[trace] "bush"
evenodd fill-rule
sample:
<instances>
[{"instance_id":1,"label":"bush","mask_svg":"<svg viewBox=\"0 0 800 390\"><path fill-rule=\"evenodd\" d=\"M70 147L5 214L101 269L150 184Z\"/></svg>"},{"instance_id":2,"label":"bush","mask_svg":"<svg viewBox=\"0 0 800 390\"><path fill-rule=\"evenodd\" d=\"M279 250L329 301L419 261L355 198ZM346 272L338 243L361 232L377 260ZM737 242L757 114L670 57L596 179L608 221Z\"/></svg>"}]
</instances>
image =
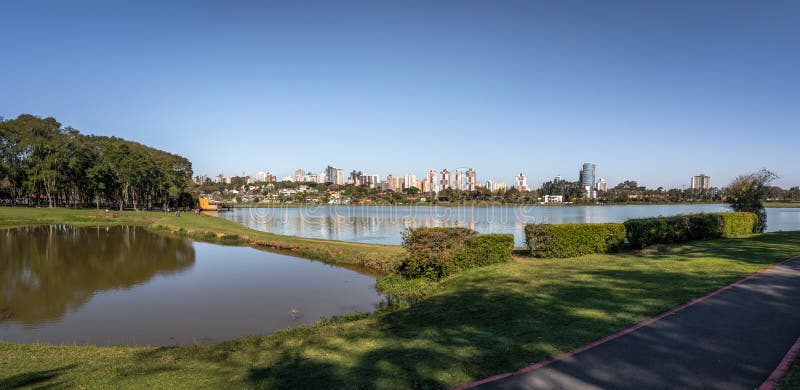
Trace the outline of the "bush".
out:
<instances>
[{"instance_id":1,"label":"bush","mask_svg":"<svg viewBox=\"0 0 800 390\"><path fill-rule=\"evenodd\" d=\"M759 228L759 215L751 212L730 212L726 213L718 213L722 220L722 237L728 238L745 236L757 232Z\"/></svg>"},{"instance_id":2,"label":"bush","mask_svg":"<svg viewBox=\"0 0 800 390\"><path fill-rule=\"evenodd\" d=\"M754 213L738 212L726 212L683 215L671 217L659 217L629 220L624 223L627 233L627 240L631 247L642 248L656 244L667 244L684 242L692 240L701 240L721 238L737 237L753 233L756 228L757 217Z\"/></svg>"},{"instance_id":3,"label":"bush","mask_svg":"<svg viewBox=\"0 0 800 390\"><path fill-rule=\"evenodd\" d=\"M514 242L513 236L496 234L478 235L475 231L464 228L419 228L408 230L403 236L403 245L406 250L406 254L397 271L404 276L415 278L422 277L435 280L471 268L501 262L510 261Z\"/></svg>"},{"instance_id":4,"label":"bush","mask_svg":"<svg viewBox=\"0 0 800 390\"><path fill-rule=\"evenodd\" d=\"M510 234L484 234L467 238L463 247L456 254L454 265L456 265L457 271L499 263L508 262L512 260L512 252L514 245L514 236Z\"/></svg>"},{"instance_id":5,"label":"bush","mask_svg":"<svg viewBox=\"0 0 800 390\"><path fill-rule=\"evenodd\" d=\"M528 224L525 228L526 243L530 249L531 255L538 257L559 258L574 257L594 253L604 253L618 251L624 246L626 233L624 225L615 223L606 223L604 224L561 224L557 225L543 224Z\"/></svg>"}]
</instances>

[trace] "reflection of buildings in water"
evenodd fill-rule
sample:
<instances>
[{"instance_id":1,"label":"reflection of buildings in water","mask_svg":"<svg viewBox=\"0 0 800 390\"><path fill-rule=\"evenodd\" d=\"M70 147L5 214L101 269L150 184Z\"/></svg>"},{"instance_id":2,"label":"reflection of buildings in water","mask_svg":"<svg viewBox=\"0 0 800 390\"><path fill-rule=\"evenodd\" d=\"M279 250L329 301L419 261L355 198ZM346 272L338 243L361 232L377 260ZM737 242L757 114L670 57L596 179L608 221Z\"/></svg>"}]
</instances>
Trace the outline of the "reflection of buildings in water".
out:
<instances>
[{"instance_id":1,"label":"reflection of buildings in water","mask_svg":"<svg viewBox=\"0 0 800 390\"><path fill-rule=\"evenodd\" d=\"M188 241L162 236L132 227L88 228L77 228L64 226L49 226L36 228L8 229L0 237L0 258L5 259L0 264L0 310L4 311L8 320L25 324L39 324L59 318L85 304L96 292L110 289L129 288L146 282L157 275L164 275L187 271L195 262L195 253L192 244Z\"/></svg>"}]
</instances>

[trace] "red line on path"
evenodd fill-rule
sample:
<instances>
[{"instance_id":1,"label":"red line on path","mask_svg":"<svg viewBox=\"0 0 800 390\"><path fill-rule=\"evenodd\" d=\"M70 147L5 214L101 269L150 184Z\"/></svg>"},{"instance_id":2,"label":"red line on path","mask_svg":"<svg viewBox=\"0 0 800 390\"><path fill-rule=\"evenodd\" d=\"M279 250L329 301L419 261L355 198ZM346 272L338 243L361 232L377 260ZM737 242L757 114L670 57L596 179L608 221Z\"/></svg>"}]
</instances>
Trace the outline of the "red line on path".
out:
<instances>
[{"instance_id":1,"label":"red line on path","mask_svg":"<svg viewBox=\"0 0 800 390\"><path fill-rule=\"evenodd\" d=\"M568 352L563 353L551 359L527 366L513 372L503 373L469 383L456 386L452 390L464 390L512 376L527 373L547 366L553 363L570 357L620 337L649 325L675 313L706 300L718 294L734 287L794 259L790 258L774 264L744 278L725 286L706 295L695 299L683 305L678 306L663 313L620 331ZM800 353L800 337L784 358L782 362L758 390L772 390L773 386L788 370L795 357ZM777 375L777 378L772 378Z\"/></svg>"}]
</instances>

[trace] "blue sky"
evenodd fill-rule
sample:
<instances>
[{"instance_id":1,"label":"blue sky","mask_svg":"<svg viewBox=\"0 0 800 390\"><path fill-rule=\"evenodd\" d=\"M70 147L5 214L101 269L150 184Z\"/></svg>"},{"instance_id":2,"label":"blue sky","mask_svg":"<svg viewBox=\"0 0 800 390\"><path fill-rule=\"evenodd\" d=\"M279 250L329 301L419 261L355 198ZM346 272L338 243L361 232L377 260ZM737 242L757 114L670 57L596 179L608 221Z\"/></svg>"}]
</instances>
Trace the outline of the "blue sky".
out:
<instances>
[{"instance_id":1,"label":"blue sky","mask_svg":"<svg viewBox=\"0 0 800 390\"><path fill-rule=\"evenodd\" d=\"M725 185L734 175L766 167L780 174L782 187L800 185L797 159L800 142L800 1L680 1L660 2L622 1L435 1L171 2L60 2L4 1L0 6L3 21L0 25L0 115L9 118L24 113L53 117L86 133L121 136L189 157L198 173L252 174L266 169L282 177L299 168L321 171L328 164L382 175L473 166L480 179L511 181L522 170L534 185L557 174L575 178L582 162L594 161L599 175L613 184L629 178L652 187L688 185L690 176L702 172L712 176L712 185Z\"/></svg>"}]
</instances>

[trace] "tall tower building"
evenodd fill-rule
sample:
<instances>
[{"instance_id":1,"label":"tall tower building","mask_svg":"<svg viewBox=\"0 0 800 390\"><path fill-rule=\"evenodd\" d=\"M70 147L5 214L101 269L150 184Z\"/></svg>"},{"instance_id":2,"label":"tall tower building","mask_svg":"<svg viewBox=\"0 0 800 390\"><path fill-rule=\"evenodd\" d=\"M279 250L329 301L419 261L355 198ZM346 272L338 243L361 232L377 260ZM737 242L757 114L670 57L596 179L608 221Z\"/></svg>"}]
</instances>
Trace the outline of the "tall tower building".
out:
<instances>
[{"instance_id":1,"label":"tall tower building","mask_svg":"<svg viewBox=\"0 0 800 390\"><path fill-rule=\"evenodd\" d=\"M691 188L694 189L706 190L710 188L710 177L702 173L692 177L691 184Z\"/></svg>"},{"instance_id":2,"label":"tall tower building","mask_svg":"<svg viewBox=\"0 0 800 390\"><path fill-rule=\"evenodd\" d=\"M592 188L595 184L595 172L596 166L592 163L584 163L581 170L579 172L579 180L581 184L584 188L587 187Z\"/></svg>"},{"instance_id":3,"label":"tall tower building","mask_svg":"<svg viewBox=\"0 0 800 390\"><path fill-rule=\"evenodd\" d=\"M456 169L454 172L454 187L456 190L463 191L464 189L464 182L463 173L461 169Z\"/></svg>"},{"instance_id":4,"label":"tall tower building","mask_svg":"<svg viewBox=\"0 0 800 390\"><path fill-rule=\"evenodd\" d=\"M417 183L417 179L416 175L411 173L407 173L404 178L404 189L407 189L411 187L415 187L419 189L419 184Z\"/></svg>"},{"instance_id":5,"label":"tall tower building","mask_svg":"<svg viewBox=\"0 0 800 390\"><path fill-rule=\"evenodd\" d=\"M443 169L440 174L440 179L439 186L441 190L449 189L451 187L450 178L450 173L447 169Z\"/></svg>"},{"instance_id":6,"label":"tall tower building","mask_svg":"<svg viewBox=\"0 0 800 390\"><path fill-rule=\"evenodd\" d=\"M475 191L477 187L477 183L476 172L471 168L467 170L466 175L467 184L466 185L466 190L469 191Z\"/></svg>"},{"instance_id":7,"label":"tall tower building","mask_svg":"<svg viewBox=\"0 0 800 390\"><path fill-rule=\"evenodd\" d=\"M338 181L339 173L342 170L330 165L326 167L325 174L325 181L326 183L335 184L339 185L344 183ZM342 179L343 177L343 171L342 173Z\"/></svg>"},{"instance_id":8,"label":"tall tower building","mask_svg":"<svg viewBox=\"0 0 800 390\"><path fill-rule=\"evenodd\" d=\"M608 190L608 186L606 180L601 178L601 179L598 180L596 186L596 190L599 191L605 192Z\"/></svg>"},{"instance_id":9,"label":"tall tower building","mask_svg":"<svg viewBox=\"0 0 800 390\"><path fill-rule=\"evenodd\" d=\"M523 192L528 190L527 182L527 178L526 177L523 173L519 173L516 178L516 185L515 187L518 191Z\"/></svg>"},{"instance_id":10,"label":"tall tower building","mask_svg":"<svg viewBox=\"0 0 800 390\"><path fill-rule=\"evenodd\" d=\"M428 192L439 192L438 183L438 175L437 171L433 170L430 170L427 175L426 177L428 184L429 187Z\"/></svg>"}]
</instances>

